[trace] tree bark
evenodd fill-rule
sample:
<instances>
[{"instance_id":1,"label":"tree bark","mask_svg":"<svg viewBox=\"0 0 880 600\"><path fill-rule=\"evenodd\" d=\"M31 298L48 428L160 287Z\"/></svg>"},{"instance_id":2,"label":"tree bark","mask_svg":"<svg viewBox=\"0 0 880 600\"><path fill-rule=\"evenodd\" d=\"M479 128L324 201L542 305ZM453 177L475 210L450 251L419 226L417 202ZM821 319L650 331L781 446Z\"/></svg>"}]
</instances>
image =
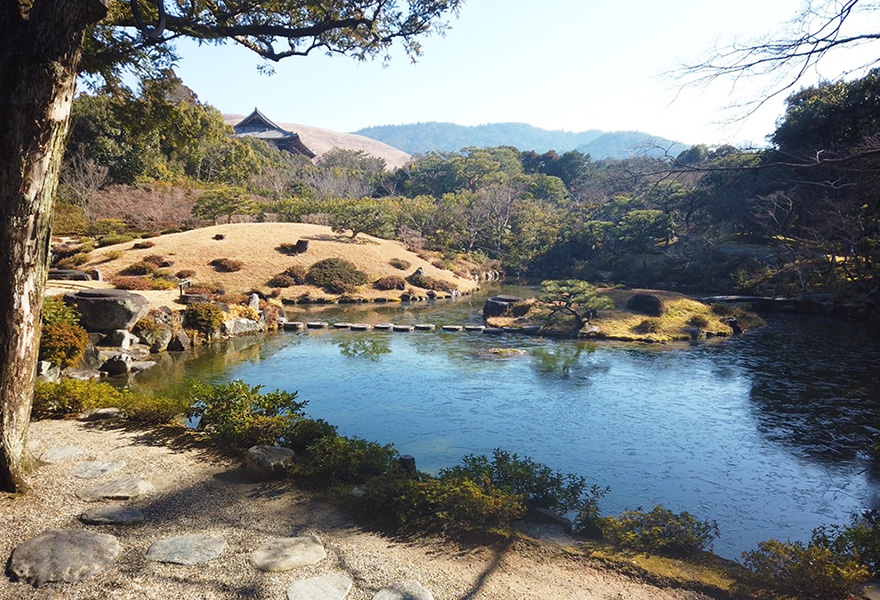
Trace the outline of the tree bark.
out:
<instances>
[{"instance_id":1,"label":"tree bark","mask_svg":"<svg viewBox=\"0 0 880 600\"><path fill-rule=\"evenodd\" d=\"M51 216L84 34L87 27L102 18L107 12L107 0L35 0L28 11L16 0L0 0L0 131L0 309L0 491L17 492L26 488L22 464L30 415L39 339L39 328L47 269Z\"/></svg>"}]
</instances>

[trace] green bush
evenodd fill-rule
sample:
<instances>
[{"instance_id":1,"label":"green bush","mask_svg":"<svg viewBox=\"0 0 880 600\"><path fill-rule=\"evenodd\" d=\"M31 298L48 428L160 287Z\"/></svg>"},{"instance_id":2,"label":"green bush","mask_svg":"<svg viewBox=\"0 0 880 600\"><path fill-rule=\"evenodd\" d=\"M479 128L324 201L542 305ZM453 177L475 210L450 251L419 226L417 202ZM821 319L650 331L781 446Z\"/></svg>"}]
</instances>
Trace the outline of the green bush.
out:
<instances>
[{"instance_id":1,"label":"green bush","mask_svg":"<svg viewBox=\"0 0 880 600\"><path fill-rule=\"evenodd\" d=\"M127 393L114 387L107 383L95 381L82 381L70 379L63 379L57 382L38 382L35 387L33 400L32 415L35 418L59 417L80 412L97 407L120 407Z\"/></svg>"},{"instance_id":2,"label":"green bush","mask_svg":"<svg viewBox=\"0 0 880 600\"><path fill-rule=\"evenodd\" d=\"M267 393L262 393L262 386L250 386L239 380L218 385L209 385L198 382L194 383L190 394L191 406L187 414L188 419L199 419L199 427L205 429L211 437L221 444L244 448L257 444L275 445L289 437L295 425L302 417L302 409L307 403L295 401L297 394L279 390Z\"/></svg>"},{"instance_id":3,"label":"green bush","mask_svg":"<svg viewBox=\"0 0 880 600\"><path fill-rule=\"evenodd\" d=\"M848 555L836 553L813 540L808 545L798 542L781 542L775 539L759 543L758 550L743 553L744 564L761 578L766 586L776 589L780 593L805 600L845 600L851 597L858 587L868 576L867 568Z\"/></svg>"},{"instance_id":4,"label":"green bush","mask_svg":"<svg viewBox=\"0 0 880 600\"><path fill-rule=\"evenodd\" d=\"M39 360L48 361L63 368L76 365L83 356L89 343L89 339L86 330L78 325L62 322L42 326L39 350Z\"/></svg>"},{"instance_id":5,"label":"green bush","mask_svg":"<svg viewBox=\"0 0 880 600\"><path fill-rule=\"evenodd\" d=\"M220 307L215 304L207 303L198 303L189 305L184 311L182 321L185 328L192 329L204 334L209 337L215 335L220 329L226 319L226 314Z\"/></svg>"},{"instance_id":6,"label":"green bush","mask_svg":"<svg viewBox=\"0 0 880 600\"><path fill-rule=\"evenodd\" d=\"M848 555L867 567L875 577L880 575L880 510L870 510L853 517L852 524L817 528L813 533L813 542L822 547L829 548L839 556Z\"/></svg>"},{"instance_id":7,"label":"green bush","mask_svg":"<svg viewBox=\"0 0 880 600\"><path fill-rule=\"evenodd\" d=\"M128 234L108 234L99 238L97 242L98 247L103 247L130 242L136 237Z\"/></svg>"},{"instance_id":8,"label":"green bush","mask_svg":"<svg viewBox=\"0 0 880 600\"><path fill-rule=\"evenodd\" d=\"M302 285L306 283L307 274L307 270L304 266L300 265L292 265L285 270L283 274L287 276L292 277L297 285Z\"/></svg>"},{"instance_id":9,"label":"green bush","mask_svg":"<svg viewBox=\"0 0 880 600\"><path fill-rule=\"evenodd\" d=\"M367 283L368 279L367 275L359 270L349 261L338 258L330 258L319 261L311 266L306 277L306 281L314 286L322 288L329 293L341 294L350 291L355 287Z\"/></svg>"},{"instance_id":10,"label":"green bush","mask_svg":"<svg viewBox=\"0 0 880 600\"><path fill-rule=\"evenodd\" d=\"M527 457L522 458L501 449L494 449L492 459L485 456L468 455L463 458L462 465L440 471L440 481L468 479L477 482L483 482L511 494L520 495L530 509L543 508L561 513L571 511L581 510L588 504L596 502L605 492L597 488L588 488L585 478L556 471Z\"/></svg>"},{"instance_id":11,"label":"green bush","mask_svg":"<svg viewBox=\"0 0 880 600\"><path fill-rule=\"evenodd\" d=\"M121 400L114 405L123 410L127 418L148 425L157 425L180 422L184 416L190 412L192 402L187 398L176 398L164 396L155 396L132 393L122 394Z\"/></svg>"},{"instance_id":12,"label":"green bush","mask_svg":"<svg viewBox=\"0 0 880 600\"><path fill-rule=\"evenodd\" d=\"M151 280L143 277L131 276L115 276L109 281L113 286L119 289L128 290L147 290L152 289L152 285Z\"/></svg>"},{"instance_id":13,"label":"green bush","mask_svg":"<svg viewBox=\"0 0 880 600\"><path fill-rule=\"evenodd\" d=\"M274 288L287 288L297 284L294 278L282 273L271 278L267 283L268 286Z\"/></svg>"},{"instance_id":14,"label":"green bush","mask_svg":"<svg viewBox=\"0 0 880 600\"><path fill-rule=\"evenodd\" d=\"M324 437L334 437L338 436L336 427L321 419L302 418L293 423L291 430L287 433L284 441L284 445L298 452L304 451L315 444Z\"/></svg>"},{"instance_id":15,"label":"green bush","mask_svg":"<svg viewBox=\"0 0 880 600\"><path fill-rule=\"evenodd\" d=\"M373 283L373 288L380 290L406 290L406 281L402 277L395 275L391 275L380 278Z\"/></svg>"},{"instance_id":16,"label":"green bush","mask_svg":"<svg viewBox=\"0 0 880 600\"><path fill-rule=\"evenodd\" d=\"M648 552L678 556L684 556L708 549L719 534L717 523L713 521L702 521L687 512L675 513L657 504L650 513L640 509L625 512L616 517L607 517L601 520L602 533L610 541L622 547Z\"/></svg>"},{"instance_id":17,"label":"green bush","mask_svg":"<svg viewBox=\"0 0 880 600\"><path fill-rule=\"evenodd\" d=\"M645 318L640 323L633 327L633 331L636 333L643 334L658 333L661 329L661 321L657 318Z\"/></svg>"},{"instance_id":18,"label":"green bush","mask_svg":"<svg viewBox=\"0 0 880 600\"><path fill-rule=\"evenodd\" d=\"M228 258L219 258L211 261L207 264L214 267L215 270L219 272L235 272L239 271L243 268L244 264L242 261Z\"/></svg>"},{"instance_id":19,"label":"green bush","mask_svg":"<svg viewBox=\"0 0 880 600\"><path fill-rule=\"evenodd\" d=\"M42 322L43 326L52 325L58 323L65 323L71 325L80 325L80 314L76 308L66 304L61 296L45 297L43 308L42 317Z\"/></svg>"},{"instance_id":20,"label":"green bush","mask_svg":"<svg viewBox=\"0 0 880 600\"><path fill-rule=\"evenodd\" d=\"M413 285L429 290L452 292L458 289L456 285L447 281L427 276L423 274L414 274L407 278L407 281Z\"/></svg>"},{"instance_id":21,"label":"green bush","mask_svg":"<svg viewBox=\"0 0 880 600\"><path fill-rule=\"evenodd\" d=\"M119 272L119 275L126 276L142 276L154 273L157 269L157 265L154 263L143 261L133 263Z\"/></svg>"},{"instance_id":22,"label":"green bush","mask_svg":"<svg viewBox=\"0 0 880 600\"><path fill-rule=\"evenodd\" d=\"M383 445L358 438L348 438L340 436L323 436L308 448L311 459L301 467L301 474L309 478L331 482L363 483L374 477L392 472L399 468L399 454L392 445Z\"/></svg>"}]
</instances>

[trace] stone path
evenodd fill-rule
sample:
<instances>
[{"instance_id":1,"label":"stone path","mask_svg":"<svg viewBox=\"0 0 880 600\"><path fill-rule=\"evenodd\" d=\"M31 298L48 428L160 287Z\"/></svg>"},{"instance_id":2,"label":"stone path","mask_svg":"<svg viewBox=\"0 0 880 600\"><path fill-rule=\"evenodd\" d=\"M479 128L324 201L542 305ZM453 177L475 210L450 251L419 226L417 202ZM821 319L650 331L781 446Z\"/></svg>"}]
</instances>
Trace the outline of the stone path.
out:
<instances>
[{"instance_id":1,"label":"stone path","mask_svg":"<svg viewBox=\"0 0 880 600\"><path fill-rule=\"evenodd\" d=\"M15 578L38 587L51 582L75 583L103 572L111 566L122 549L116 536L85 529L48 529L15 547L9 562L9 572ZM297 537L274 537L266 539L249 553L249 562L254 569L269 573L276 573L319 564L327 558L327 551L317 534ZM179 565L184 568L197 568L220 557L230 546L225 538L207 533L199 533L162 538L153 542L146 552L146 561ZM286 600L345 600L354 586L352 579L340 572L327 573L294 581L286 589ZM103 481L77 490L74 496L85 502L133 499L155 491L152 482L131 476ZM96 526L129 526L146 521L145 514L133 506L106 504L85 510L79 517L82 524ZM248 471L262 480L281 473L294 457L291 452L269 447L255 447L247 455ZM404 580L380 589L372 600L433 600L433 595L416 580ZM69 474L78 479L99 479L126 468L125 460L90 460L72 467ZM47 450L40 456L45 463L58 463L84 456L85 452L74 446L57 446ZM234 552L243 553L245 548L233 548Z\"/></svg>"}]
</instances>

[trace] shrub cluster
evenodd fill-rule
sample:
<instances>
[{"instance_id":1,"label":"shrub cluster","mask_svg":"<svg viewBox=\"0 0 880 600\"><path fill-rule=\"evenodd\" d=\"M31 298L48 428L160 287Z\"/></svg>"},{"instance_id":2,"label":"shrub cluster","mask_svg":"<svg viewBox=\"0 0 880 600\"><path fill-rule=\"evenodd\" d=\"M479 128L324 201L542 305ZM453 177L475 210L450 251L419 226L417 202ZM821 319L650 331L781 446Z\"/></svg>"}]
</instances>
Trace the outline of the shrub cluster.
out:
<instances>
[{"instance_id":1,"label":"shrub cluster","mask_svg":"<svg viewBox=\"0 0 880 600\"><path fill-rule=\"evenodd\" d=\"M699 520L688 512L676 513L657 504L649 513L640 509L625 512L616 517L606 517L601 520L601 529L605 538L622 547L648 552L677 556L685 556L708 549L719 534L717 522Z\"/></svg>"},{"instance_id":2,"label":"shrub cluster","mask_svg":"<svg viewBox=\"0 0 880 600\"><path fill-rule=\"evenodd\" d=\"M220 307L215 304L209 303L198 303L187 306L183 313L183 325L185 328L192 329L204 334L209 338L218 332L226 319L226 314Z\"/></svg>"},{"instance_id":3,"label":"shrub cluster","mask_svg":"<svg viewBox=\"0 0 880 600\"><path fill-rule=\"evenodd\" d=\"M186 417L198 420L200 428L205 428L215 440L224 445L246 448L256 444L274 445L293 435L295 424L303 418L302 411L307 402L296 402L297 394L279 390L267 393L262 393L262 386L250 386L239 380L218 385L207 385L200 382L194 382L191 392L191 406Z\"/></svg>"},{"instance_id":4,"label":"shrub cluster","mask_svg":"<svg viewBox=\"0 0 880 600\"><path fill-rule=\"evenodd\" d=\"M119 289L138 291L140 291L152 289L152 285L151 280L143 277L129 276L116 276L111 279L110 282L113 286Z\"/></svg>"},{"instance_id":5,"label":"shrub cluster","mask_svg":"<svg viewBox=\"0 0 880 600\"><path fill-rule=\"evenodd\" d=\"M242 261L228 258L218 258L207 263L219 272L235 272L239 271L243 268L244 264Z\"/></svg>"},{"instance_id":6,"label":"shrub cluster","mask_svg":"<svg viewBox=\"0 0 880 600\"><path fill-rule=\"evenodd\" d=\"M367 283L368 279L367 275L359 270L349 261L339 258L329 258L317 262L311 266L306 276L307 283L320 287L329 293L340 294L351 291L356 287Z\"/></svg>"},{"instance_id":7,"label":"shrub cluster","mask_svg":"<svg viewBox=\"0 0 880 600\"><path fill-rule=\"evenodd\" d=\"M381 278L375 281L373 285L374 288L380 290L406 290L406 282L403 277L395 275L389 275Z\"/></svg>"},{"instance_id":8,"label":"shrub cluster","mask_svg":"<svg viewBox=\"0 0 880 600\"><path fill-rule=\"evenodd\" d=\"M125 389L119 389L105 382L64 379L58 382L38 382L35 387L32 414L34 418L57 418L99 407L115 407L121 409L129 419L149 425L157 425L177 421L188 411L190 403L189 398L175 398L137 394Z\"/></svg>"},{"instance_id":9,"label":"shrub cluster","mask_svg":"<svg viewBox=\"0 0 880 600\"><path fill-rule=\"evenodd\" d=\"M112 233L100 237L97 241L97 246L102 247L125 243L132 241L136 237L130 234Z\"/></svg>"},{"instance_id":10,"label":"shrub cluster","mask_svg":"<svg viewBox=\"0 0 880 600\"><path fill-rule=\"evenodd\" d=\"M73 306L66 304L61 296L52 296L45 298L43 307L42 318L42 322L43 326L59 323L64 323L72 325L79 325L80 321L80 314L77 309Z\"/></svg>"},{"instance_id":11,"label":"shrub cluster","mask_svg":"<svg viewBox=\"0 0 880 600\"><path fill-rule=\"evenodd\" d=\"M179 271L174 275L179 279L190 279L196 275L196 271L189 269L184 269Z\"/></svg>"},{"instance_id":12,"label":"shrub cluster","mask_svg":"<svg viewBox=\"0 0 880 600\"><path fill-rule=\"evenodd\" d=\"M658 333L661 329L661 321L657 318L650 317L644 319L638 324L633 327L633 331L636 333L643 334Z\"/></svg>"},{"instance_id":13,"label":"shrub cluster","mask_svg":"<svg viewBox=\"0 0 880 600\"><path fill-rule=\"evenodd\" d=\"M295 278L290 276L283 273L281 273L271 278L267 283L268 286L274 288L285 288L290 287L296 285L296 281Z\"/></svg>"},{"instance_id":14,"label":"shrub cluster","mask_svg":"<svg viewBox=\"0 0 880 600\"><path fill-rule=\"evenodd\" d=\"M155 246L155 242L147 240L133 244L132 249L147 249L151 248Z\"/></svg>"},{"instance_id":15,"label":"shrub cluster","mask_svg":"<svg viewBox=\"0 0 880 600\"><path fill-rule=\"evenodd\" d=\"M62 308L64 302L47 300L48 310L44 305L44 315L38 354L39 360L48 361L63 368L76 365L82 358L89 343L87 331L79 325L79 317L75 310L70 308Z\"/></svg>"},{"instance_id":16,"label":"shrub cluster","mask_svg":"<svg viewBox=\"0 0 880 600\"><path fill-rule=\"evenodd\" d=\"M429 290L441 291L450 293L458 289L456 285L447 281L427 276L423 274L414 274L407 278L407 281L413 285Z\"/></svg>"},{"instance_id":17,"label":"shrub cluster","mask_svg":"<svg viewBox=\"0 0 880 600\"><path fill-rule=\"evenodd\" d=\"M142 262L146 264L151 264L158 268L169 267L173 265L173 261L168 260L164 256L160 255L148 255L142 259Z\"/></svg>"},{"instance_id":18,"label":"shrub cluster","mask_svg":"<svg viewBox=\"0 0 880 600\"><path fill-rule=\"evenodd\" d=\"M157 265L151 262L143 261L133 263L119 272L119 275L126 276L142 276L154 273L158 269Z\"/></svg>"}]
</instances>

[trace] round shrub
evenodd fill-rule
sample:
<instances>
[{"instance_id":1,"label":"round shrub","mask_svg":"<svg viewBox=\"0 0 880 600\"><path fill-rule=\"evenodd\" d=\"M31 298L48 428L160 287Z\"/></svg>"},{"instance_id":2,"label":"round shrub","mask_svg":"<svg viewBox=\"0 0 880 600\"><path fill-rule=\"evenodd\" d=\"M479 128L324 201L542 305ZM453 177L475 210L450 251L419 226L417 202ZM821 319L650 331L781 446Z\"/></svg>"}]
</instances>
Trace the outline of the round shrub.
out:
<instances>
[{"instance_id":1,"label":"round shrub","mask_svg":"<svg viewBox=\"0 0 880 600\"><path fill-rule=\"evenodd\" d=\"M683 556L706 550L719 534L717 523L713 521L702 521L687 512L675 513L659 505L649 512L638 510L625 512L617 517L608 517L602 520L601 528L604 536L617 545L642 551Z\"/></svg>"},{"instance_id":2,"label":"round shrub","mask_svg":"<svg viewBox=\"0 0 880 600\"><path fill-rule=\"evenodd\" d=\"M306 279L308 270L304 266L300 265L293 265L284 270L283 274L293 278L297 285L303 285L306 283Z\"/></svg>"},{"instance_id":3,"label":"round shrub","mask_svg":"<svg viewBox=\"0 0 880 600\"><path fill-rule=\"evenodd\" d=\"M147 240L148 241L143 241L133 244L132 249L148 249L154 247L155 243L151 241Z\"/></svg>"},{"instance_id":4,"label":"round shrub","mask_svg":"<svg viewBox=\"0 0 880 600\"><path fill-rule=\"evenodd\" d=\"M132 264L119 272L119 275L126 276L141 276L151 274L157 270L157 265L149 262L141 261Z\"/></svg>"},{"instance_id":5,"label":"round shrub","mask_svg":"<svg viewBox=\"0 0 880 600\"><path fill-rule=\"evenodd\" d=\"M280 274L276 275L267 282L267 286L274 288L286 288L297 284L294 278L287 275L283 273Z\"/></svg>"},{"instance_id":6,"label":"round shrub","mask_svg":"<svg viewBox=\"0 0 880 600\"><path fill-rule=\"evenodd\" d=\"M395 268L402 270L406 270L411 267L411 263L405 260L397 258L393 258L388 261L389 265Z\"/></svg>"},{"instance_id":7,"label":"round shrub","mask_svg":"<svg viewBox=\"0 0 880 600\"><path fill-rule=\"evenodd\" d=\"M177 272L175 276L180 279L190 279L196 275L196 271L189 269L184 269Z\"/></svg>"},{"instance_id":8,"label":"round shrub","mask_svg":"<svg viewBox=\"0 0 880 600\"><path fill-rule=\"evenodd\" d=\"M173 290L178 288L178 284L176 282L164 277L155 277L148 280L150 290Z\"/></svg>"},{"instance_id":9,"label":"round shrub","mask_svg":"<svg viewBox=\"0 0 880 600\"><path fill-rule=\"evenodd\" d=\"M51 362L63 368L77 364L84 354L89 342L87 331L78 325L62 322L43 326L40 340L39 359Z\"/></svg>"},{"instance_id":10,"label":"round shrub","mask_svg":"<svg viewBox=\"0 0 880 600\"><path fill-rule=\"evenodd\" d=\"M213 267L217 272L235 272L239 271L244 267L244 263L238 260L227 258L220 258L210 261L208 264Z\"/></svg>"},{"instance_id":11,"label":"round shrub","mask_svg":"<svg viewBox=\"0 0 880 600\"><path fill-rule=\"evenodd\" d=\"M406 282L402 277L395 275L389 275L381 278L374 282L373 287L379 290L406 290Z\"/></svg>"},{"instance_id":12,"label":"round shrub","mask_svg":"<svg viewBox=\"0 0 880 600\"><path fill-rule=\"evenodd\" d=\"M219 331L226 318L226 314L219 306L209 303L197 303L188 306L184 311L183 316L183 324L185 328L196 330L210 337Z\"/></svg>"},{"instance_id":13,"label":"round shrub","mask_svg":"<svg viewBox=\"0 0 880 600\"><path fill-rule=\"evenodd\" d=\"M315 263L309 270L306 277L306 282L321 288L330 293L340 294L350 290L355 287L367 283L368 279L367 275L359 270L349 261L338 258L329 258Z\"/></svg>"},{"instance_id":14,"label":"round shrub","mask_svg":"<svg viewBox=\"0 0 880 600\"><path fill-rule=\"evenodd\" d=\"M645 318L640 323L633 327L633 331L640 334L647 334L660 332L661 327L661 323L659 319L655 318Z\"/></svg>"},{"instance_id":15,"label":"round shrub","mask_svg":"<svg viewBox=\"0 0 880 600\"><path fill-rule=\"evenodd\" d=\"M101 407L119 407L122 400L126 393L105 382L89 381L82 381L71 379L63 379L57 382L38 382L35 387L33 399L32 415L36 418L44 418L81 412L90 408Z\"/></svg>"},{"instance_id":16,"label":"round shrub","mask_svg":"<svg viewBox=\"0 0 880 600\"><path fill-rule=\"evenodd\" d=\"M168 267L172 265L172 261L166 260L163 256L159 255L148 255L142 259L142 262L146 264L151 264L157 267Z\"/></svg>"},{"instance_id":17,"label":"round shrub","mask_svg":"<svg viewBox=\"0 0 880 600\"><path fill-rule=\"evenodd\" d=\"M429 290L441 291L450 293L457 290L457 286L447 281L427 276L423 274L412 274L407 280L413 285Z\"/></svg>"},{"instance_id":18,"label":"round shrub","mask_svg":"<svg viewBox=\"0 0 880 600\"><path fill-rule=\"evenodd\" d=\"M127 234L109 234L101 237L98 241L98 247L102 247L119 244L130 242L134 239L134 236Z\"/></svg>"},{"instance_id":19,"label":"round shrub","mask_svg":"<svg viewBox=\"0 0 880 600\"><path fill-rule=\"evenodd\" d=\"M687 325L692 327L703 328L707 327L709 323L708 319L702 315L694 315L687 321Z\"/></svg>"}]
</instances>

